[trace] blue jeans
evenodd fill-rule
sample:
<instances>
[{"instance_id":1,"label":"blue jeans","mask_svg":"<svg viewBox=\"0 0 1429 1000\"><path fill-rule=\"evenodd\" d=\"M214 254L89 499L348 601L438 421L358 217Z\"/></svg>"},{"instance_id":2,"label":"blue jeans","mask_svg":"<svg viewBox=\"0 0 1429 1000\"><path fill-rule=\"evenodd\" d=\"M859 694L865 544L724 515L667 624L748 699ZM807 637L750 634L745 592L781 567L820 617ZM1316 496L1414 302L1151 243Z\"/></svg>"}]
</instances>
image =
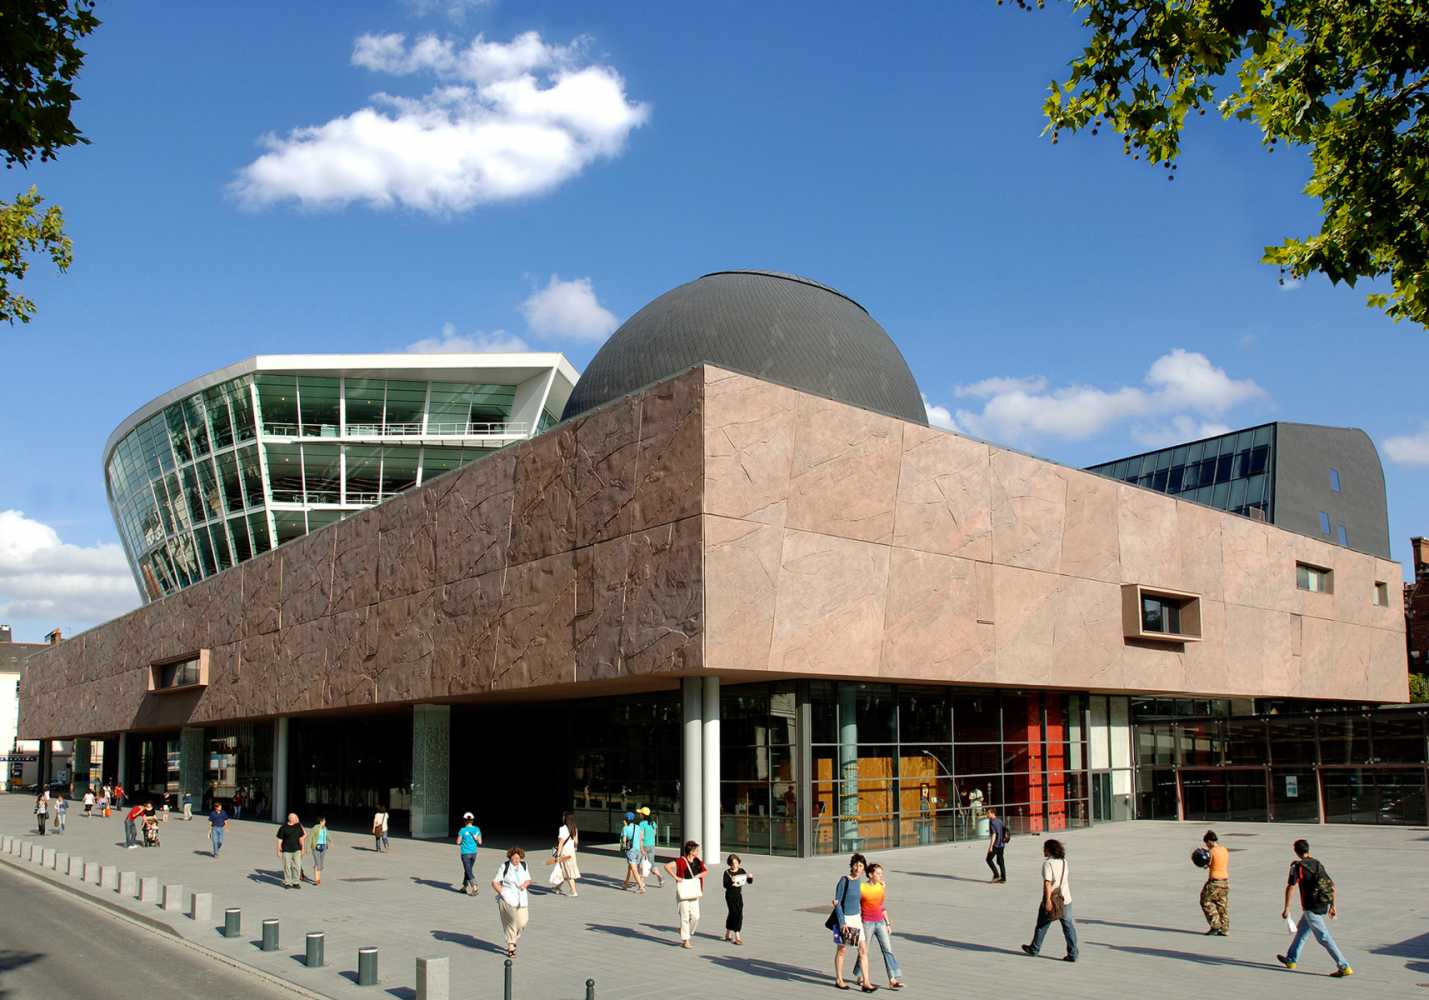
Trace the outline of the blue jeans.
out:
<instances>
[{"instance_id":1,"label":"blue jeans","mask_svg":"<svg viewBox=\"0 0 1429 1000\"><path fill-rule=\"evenodd\" d=\"M1346 968L1349 964L1339 949L1327 925L1325 915L1303 911L1295 935L1285 956L1290 963L1297 962L1305 940L1312 932L1316 939L1327 951L1335 962L1338 968Z\"/></svg>"},{"instance_id":2,"label":"blue jeans","mask_svg":"<svg viewBox=\"0 0 1429 1000\"><path fill-rule=\"evenodd\" d=\"M461 853L460 858L464 872L463 887L476 885L476 880L473 872L473 868L477 855L474 853Z\"/></svg>"},{"instance_id":3,"label":"blue jeans","mask_svg":"<svg viewBox=\"0 0 1429 1000\"><path fill-rule=\"evenodd\" d=\"M890 932L886 921L873 921L865 920L864 925L864 934L867 939L876 941L881 953L889 981L901 979L901 969L892 949ZM861 959L856 958L853 974L855 979L859 979Z\"/></svg>"},{"instance_id":4,"label":"blue jeans","mask_svg":"<svg viewBox=\"0 0 1429 1000\"><path fill-rule=\"evenodd\" d=\"M1079 955L1077 934L1070 904L1064 906L1064 915L1060 921L1066 944L1068 958L1076 959ZM1037 920L1031 945L1033 954L1040 952L1049 926L1053 923L1053 918L1039 900L1037 914Z\"/></svg>"},{"instance_id":5,"label":"blue jeans","mask_svg":"<svg viewBox=\"0 0 1429 1000\"><path fill-rule=\"evenodd\" d=\"M210 833L212 850L213 857L216 857L222 847L224 838L224 828L213 826Z\"/></svg>"},{"instance_id":6,"label":"blue jeans","mask_svg":"<svg viewBox=\"0 0 1429 1000\"><path fill-rule=\"evenodd\" d=\"M125 848L138 843L138 838L134 822L126 818L124 821L125 843Z\"/></svg>"}]
</instances>

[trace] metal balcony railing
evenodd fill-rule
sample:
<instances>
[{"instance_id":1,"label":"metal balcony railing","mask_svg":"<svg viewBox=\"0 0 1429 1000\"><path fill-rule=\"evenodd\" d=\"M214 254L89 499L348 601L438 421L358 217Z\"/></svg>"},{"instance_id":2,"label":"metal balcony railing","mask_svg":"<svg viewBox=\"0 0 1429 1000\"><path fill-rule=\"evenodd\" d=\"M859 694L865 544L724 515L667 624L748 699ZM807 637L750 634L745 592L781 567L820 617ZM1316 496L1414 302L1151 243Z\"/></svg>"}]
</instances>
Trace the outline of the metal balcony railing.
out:
<instances>
[{"instance_id":1,"label":"metal balcony railing","mask_svg":"<svg viewBox=\"0 0 1429 1000\"><path fill-rule=\"evenodd\" d=\"M500 437L525 436L530 432L531 424L525 421L477 422L434 422L427 422L425 430L420 422L376 424L372 423L347 423L345 436L349 438L473 437ZM333 439L344 436L340 425L332 424L277 422L264 422L265 436L273 437Z\"/></svg>"}]
</instances>

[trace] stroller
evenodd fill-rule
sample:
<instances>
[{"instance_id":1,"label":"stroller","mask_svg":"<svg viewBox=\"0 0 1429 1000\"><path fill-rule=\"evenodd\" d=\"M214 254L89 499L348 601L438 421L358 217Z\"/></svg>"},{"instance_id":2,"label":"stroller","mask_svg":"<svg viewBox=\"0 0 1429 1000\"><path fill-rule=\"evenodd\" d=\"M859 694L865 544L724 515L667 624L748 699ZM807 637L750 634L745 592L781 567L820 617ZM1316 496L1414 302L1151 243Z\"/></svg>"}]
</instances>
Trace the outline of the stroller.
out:
<instances>
[{"instance_id":1,"label":"stroller","mask_svg":"<svg viewBox=\"0 0 1429 1000\"><path fill-rule=\"evenodd\" d=\"M152 814L144 816L143 823L143 843L145 847L160 846L159 828L157 818Z\"/></svg>"}]
</instances>

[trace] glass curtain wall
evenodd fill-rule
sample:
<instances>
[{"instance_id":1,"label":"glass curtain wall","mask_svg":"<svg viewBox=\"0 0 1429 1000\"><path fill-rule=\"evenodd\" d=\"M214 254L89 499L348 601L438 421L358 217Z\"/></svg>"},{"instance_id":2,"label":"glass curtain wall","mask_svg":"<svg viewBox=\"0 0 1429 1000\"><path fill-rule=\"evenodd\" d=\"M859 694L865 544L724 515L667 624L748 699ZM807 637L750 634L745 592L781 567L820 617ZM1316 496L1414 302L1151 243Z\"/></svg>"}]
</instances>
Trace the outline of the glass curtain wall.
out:
<instances>
[{"instance_id":1,"label":"glass curtain wall","mask_svg":"<svg viewBox=\"0 0 1429 1000\"><path fill-rule=\"evenodd\" d=\"M809 684L811 728L811 800L813 853L823 854L887 848L985 836L988 807L995 807L1016 831L1038 832L1086 826L1089 816L1084 696L1048 692L968 692L946 688L816 682Z\"/></svg>"},{"instance_id":2,"label":"glass curtain wall","mask_svg":"<svg viewBox=\"0 0 1429 1000\"><path fill-rule=\"evenodd\" d=\"M795 758L797 753L797 702L795 685L791 684L721 686L721 842L724 849L785 856L798 856L798 805Z\"/></svg>"},{"instance_id":3,"label":"glass curtain wall","mask_svg":"<svg viewBox=\"0 0 1429 1000\"><path fill-rule=\"evenodd\" d=\"M361 726L342 718L290 719L288 791L293 810L312 822L324 815L332 826L369 831L373 814L384 804L391 813L391 829L404 831L410 828L412 758L412 714L408 710L363 717Z\"/></svg>"},{"instance_id":4,"label":"glass curtain wall","mask_svg":"<svg viewBox=\"0 0 1429 1000\"><path fill-rule=\"evenodd\" d=\"M1270 519L1273 515L1273 472L1274 426L1270 424L1246 430L1090 467L1089 471L1245 516L1256 510Z\"/></svg>"},{"instance_id":5,"label":"glass curtain wall","mask_svg":"<svg viewBox=\"0 0 1429 1000\"><path fill-rule=\"evenodd\" d=\"M202 811L207 814L215 800L223 802L230 813L240 818L245 815L266 820L271 814L274 732L272 722L257 723L239 723L205 729L206 761Z\"/></svg>"},{"instance_id":6,"label":"glass curtain wall","mask_svg":"<svg viewBox=\"0 0 1429 1000\"><path fill-rule=\"evenodd\" d=\"M655 812L660 844L674 844L680 836L679 784L682 749L680 743L682 708L678 693L660 694L590 700L572 706L569 714L570 786L579 828L583 832L618 836L625 812L647 805Z\"/></svg>"}]
</instances>

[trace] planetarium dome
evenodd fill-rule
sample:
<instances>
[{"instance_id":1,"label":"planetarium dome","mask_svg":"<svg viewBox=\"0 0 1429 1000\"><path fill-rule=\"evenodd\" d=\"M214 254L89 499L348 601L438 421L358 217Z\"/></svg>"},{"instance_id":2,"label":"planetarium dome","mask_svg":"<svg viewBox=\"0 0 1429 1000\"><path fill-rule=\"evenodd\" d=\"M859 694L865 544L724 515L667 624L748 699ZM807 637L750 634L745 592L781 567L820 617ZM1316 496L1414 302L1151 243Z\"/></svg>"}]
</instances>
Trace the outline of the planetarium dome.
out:
<instances>
[{"instance_id":1,"label":"planetarium dome","mask_svg":"<svg viewBox=\"0 0 1429 1000\"><path fill-rule=\"evenodd\" d=\"M716 271L660 295L624 323L599 350L577 382L564 410L564 420L697 364L707 363L924 425L927 421L921 393L902 355L884 329L858 303L839 292L806 278L762 270Z\"/></svg>"}]
</instances>

